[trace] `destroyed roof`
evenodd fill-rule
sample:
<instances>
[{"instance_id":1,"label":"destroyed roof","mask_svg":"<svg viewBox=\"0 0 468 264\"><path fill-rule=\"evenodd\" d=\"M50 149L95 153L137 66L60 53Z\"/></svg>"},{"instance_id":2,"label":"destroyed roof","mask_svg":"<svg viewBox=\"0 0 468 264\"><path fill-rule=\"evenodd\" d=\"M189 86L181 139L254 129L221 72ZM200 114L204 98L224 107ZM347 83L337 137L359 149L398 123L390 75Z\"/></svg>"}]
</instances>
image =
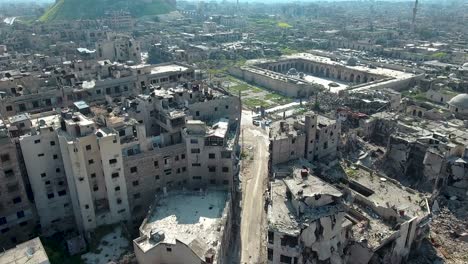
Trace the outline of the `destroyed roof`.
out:
<instances>
[{"instance_id":1,"label":"destroyed roof","mask_svg":"<svg viewBox=\"0 0 468 264\"><path fill-rule=\"evenodd\" d=\"M285 184L294 196L307 197L313 197L316 195L328 195L336 197L341 197L343 194L338 189L331 185L325 182L319 178L311 175L307 171L307 177L303 178L300 169L295 169L293 173L293 177L284 179Z\"/></svg>"},{"instance_id":2,"label":"destroyed roof","mask_svg":"<svg viewBox=\"0 0 468 264\"><path fill-rule=\"evenodd\" d=\"M276 181L271 183L271 203L268 210L268 222L269 228L285 234L296 236L300 235L299 225L295 218L293 214L294 210L291 204L287 199L286 192L287 188L283 181Z\"/></svg>"},{"instance_id":3,"label":"destroyed roof","mask_svg":"<svg viewBox=\"0 0 468 264\"><path fill-rule=\"evenodd\" d=\"M155 201L154 206L140 228L140 233L147 236L149 239L141 240L136 240L139 247L145 252L151 249L161 243L174 244L178 241L188 246L193 245L191 249L199 255L203 250L205 254L210 248L216 248L219 244L223 230L223 226L227 216L225 213L226 208L229 202L229 198L227 193L223 191L210 190L204 193L196 192L173 193L163 198L159 198ZM154 241L149 238L152 231L159 231L164 234L161 240Z\"/></svg>"},{"instance_id":4,"label":"destroyed roof","mask_svg":"<svg viewBox=\"0 0 468 264\"><path fill-rule=\"evenodd\" d=\"M358 190L350 185L350 189L362 196L365 199L371 202L377 207L390 208L399 213L404 212L404 217L417 217L426 215L428 212L426 197L422 194L418 192L403 186L391 179L373 172L359 165L344 169L350 182L362 187ZM365 191L360 191L361 188Z\"/></svg>"},{"instance_id":5,"label":"destroyed roof","mask_svg":"<svg viewBox=\"0 0 468 264\"><path fill-rule=\"evenodd\" d=\"M345 211L344 205L340 204L322 205L324 206L312 207L306 206L299 216L295 214L296 210L292 204L291 200L287 196L288 189L292 192L288 185L295 181L295 179L286 179L282 180L277 180L271 183L271 203L268 210L268 221L269 229L285 234L293 236L298 236L302 227L321 218L341 212ZM331 186L333 188L328 190L328 186L324 187L326 190L321 186L316 194L321 193L326 193L330 195L339 196L343 195L338 190ZM308 186L308 189L315 189L314 186ZM314 193L313 191L309 193Z\"/></svg>"},{"instance_id":6,"label":"destroyed roof","mask_svg":"<svg viewBox=\"0 0 468 264\"><path fill-rule=\"evenodd\" d=\"M228 130L229 124L229 120L227 119L222 118L219 122L216 123L209 129L208 134L209 137L213 136L215 137L224 138Z\"/></svg>"}]
</instances>

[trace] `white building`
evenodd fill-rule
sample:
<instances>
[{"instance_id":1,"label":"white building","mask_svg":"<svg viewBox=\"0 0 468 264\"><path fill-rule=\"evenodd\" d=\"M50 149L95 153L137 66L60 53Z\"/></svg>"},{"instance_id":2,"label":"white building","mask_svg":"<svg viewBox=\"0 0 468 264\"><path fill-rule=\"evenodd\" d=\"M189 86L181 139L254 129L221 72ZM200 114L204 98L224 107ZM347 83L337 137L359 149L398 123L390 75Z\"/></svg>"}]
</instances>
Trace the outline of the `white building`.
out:
<instances>
[{"instance_id":1,"label":"white building","mask_svg":"<svg viewBox=\"0 0 468 264\"><path fill-rule=\"evenodd\" d=\"M451 99L448 103L449 106L449 110L459 118L468 119L468 94L459 94Z\"/></svg>"},{"instance_id":2,"label":"white building","mask_svg":"<svg viewBox=\"0 0 468 264\"><path fill-rule=\"evenodd\" d=\"M231 205L228 191L207 190L207 192L186 192L172 193L163 197L157 197L154 206L140 227L140 237L133 241L135 254L139 264L163 264L208 263L224 263L230 236L231 224L230 217Z\"/></svg>"},{"instance_id":3,"label":"white building","mask_svg":"<svg viewBox=\"0 0 468 264\"><path fill-rule=\"evenodd\" d=\"M118 134L114 131L105 127L99 128L95 122L80 113L73 113L63 112L62 128L59 132L59 138L63 161L68 181L78 229L85 232L90 231L99 226L129 220L130 216L121 150Z\"/></svg>"},{"instance_id":4,"label":"white building","mask_svg":"<svg viewBox=\"0 0 468 264\"><path fill-rule=\"evenodd\" d=\"M135 63L141 63L141 54L140 43L132 38L122 35L116 35L114 36L109 36L107 40L98 42L96 44L96 56L98 60L105 60L107 59L112 61L123 62L131 61Z\"/></svg>"},{"instance_id":5,"label":"white building","mask_svg":"<svg viewBox=\"0 0 468 264\"><path fill-rule=\"evenodd\" d=\"M51 234L73 228L75 224L69 191L56 131L60 126L60 116L55 114L45 116L34 119L25 120L31 124L30 132L20 137L19 141L21 148L31 187L34 194L34 201L39 218L43 234Z\"/></svg>"},{"instance_id":6,"label":"white building","mask_svg":"<svg viewBox=\"0 0 468 264\"><path fill-rule=\"evenodd\" d=\"M217 185L232 186L233 176L236 169L233 157L235 144L235 131L229 131L229 121L226 119L222 119L210 127L204 122L197 120L188 120L184 134L184 138L186 139L187 149L189 180L194 187L200 187L210 185Z\"/></svg>"}]
</instances>

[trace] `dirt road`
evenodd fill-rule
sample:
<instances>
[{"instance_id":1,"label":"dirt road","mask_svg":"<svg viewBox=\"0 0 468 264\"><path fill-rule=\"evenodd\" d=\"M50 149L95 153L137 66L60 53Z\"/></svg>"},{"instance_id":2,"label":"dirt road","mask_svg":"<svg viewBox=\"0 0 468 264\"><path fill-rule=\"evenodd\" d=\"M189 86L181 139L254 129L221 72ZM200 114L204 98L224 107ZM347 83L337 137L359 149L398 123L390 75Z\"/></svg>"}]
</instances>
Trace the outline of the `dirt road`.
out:
<instances>
[{"instance_id":1,"label":"dirt road","mask_svg":"<svg viewBox=\"0 0 468 264\"><path fill-rule=\"evenodd\" d=\"M247 157L242 170L243 186L243 198L241 220L241 263L266 263L265 248L265 231L266 215L264 209L264 194L268 180L268 140L266 131L252 125L252 119L249 111L244 111L242 121L244 148Z\"/></svg>"}]
</instances>

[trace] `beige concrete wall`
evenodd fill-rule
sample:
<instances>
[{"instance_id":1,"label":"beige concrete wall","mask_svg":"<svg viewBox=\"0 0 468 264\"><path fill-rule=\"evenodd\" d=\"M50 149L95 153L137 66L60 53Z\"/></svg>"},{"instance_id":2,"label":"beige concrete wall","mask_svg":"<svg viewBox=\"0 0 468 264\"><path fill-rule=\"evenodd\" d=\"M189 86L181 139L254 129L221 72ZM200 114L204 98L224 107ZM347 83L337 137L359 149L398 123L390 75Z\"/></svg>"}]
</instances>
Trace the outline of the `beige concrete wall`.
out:
<instances>
[{"instance_id":1,"label":"beige concrete wall","mask_svg":"<svg viewBox=\"0 0 468 264\"><path fill-rule=\"evenodd\" d=\"M34 201L37 209L42 231L46 235L72 228L75 226L75 220L73 216L73 212L69 190L58 139L55 130L50 131L48 127L44 127L35 135L28 135L21 137L19 141L32 190L34 195Z\"/></svg>"},{"instance_id":2,"label":"beige concrete wall","mask_svg":"<svg viewBox=\"0 0 468 264\"><path fill-rule=\"evenodd\" d=\"M7 222L0 225L1 234L0 237L0 244L5 249L15 246L15 244L25 241L33 237L37 219L35 209L28 199L25 188L25 182L22 177L16 146L9 138L2 135L0 138L0 186L2 190L2 198L0 202L0 218ZM18 212L23 212L25 216L19 216Z\"/></svg>"},{"instance_id":3,"label":"beige concrete wall","mask_svg":"<svg viewBox=\"0 0 468 264\"><path fill-rule=\"evenodd\" d=\"M274 165L287 162L293 160L304 158L305 152L306 138L305 133L296 137L289 137L278 139L270 138L270 152L272 164L270 165Z\"/></svg>"}]
</instances>

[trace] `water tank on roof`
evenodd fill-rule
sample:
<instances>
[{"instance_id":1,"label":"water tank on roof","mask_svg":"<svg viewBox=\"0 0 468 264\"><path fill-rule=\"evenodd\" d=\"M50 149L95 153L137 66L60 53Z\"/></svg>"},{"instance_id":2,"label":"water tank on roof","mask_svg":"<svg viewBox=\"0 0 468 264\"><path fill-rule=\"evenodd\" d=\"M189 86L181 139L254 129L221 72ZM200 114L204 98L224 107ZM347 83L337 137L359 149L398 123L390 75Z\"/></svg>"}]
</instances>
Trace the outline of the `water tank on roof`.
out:
<instances>
[{"instance_id":1,"label":"water tank on roof","mask_svg":"<svg viewBox=\"0 0 468 264\"><path fill-rule=\"evenodd\" d=\"M156 243L163 241L165 238L165 233L163 231L157 230L152 230L150 233L150 240L151 240Z\"/></svg>"}]
</instances>

